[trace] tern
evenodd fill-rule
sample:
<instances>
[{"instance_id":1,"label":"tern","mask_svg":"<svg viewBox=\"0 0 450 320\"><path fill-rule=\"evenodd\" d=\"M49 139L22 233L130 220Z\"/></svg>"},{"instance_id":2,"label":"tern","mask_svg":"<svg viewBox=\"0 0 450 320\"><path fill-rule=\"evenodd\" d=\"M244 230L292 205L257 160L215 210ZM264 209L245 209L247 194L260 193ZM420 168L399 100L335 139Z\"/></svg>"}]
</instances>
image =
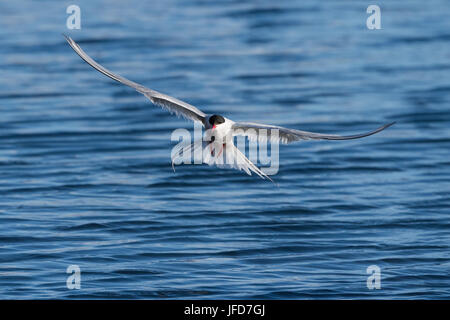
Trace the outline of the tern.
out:
<instances>
[{"instance_id":1,"label":"tern","mask_svg":"<svg viewBox=\"0 0 450 320\"><path fill-rule=\"evenodd\" d=\"M154 104L163 108L177 115L202 124L206 131L207 139L203 138L201 142L197 141L185 147L180 151L184 152L198 151L201 147L202 155L202 162L211 165L226 166L245 171L249 176L253 172L263 179L267 179L273 182L267 175L254 164L234 145L233 136L246 136L250 141L280 143L286 144L302 140L346 140L363 138L377 133L393 125L395 122L388 123L372 131L366 133L344 136L317 133L286 128L277 126L246 122L236 122L217 114L206 114L196 107L185 102L151 89L127 79L110 71L99 64L86 54L76 42L68 36L64 35L67 41L74 51L89 65L101 73L116 81L132 88L146 97ZM175 158L181 156L181 152L172 156L172 165Z\"/></svg>"}]
</instances>

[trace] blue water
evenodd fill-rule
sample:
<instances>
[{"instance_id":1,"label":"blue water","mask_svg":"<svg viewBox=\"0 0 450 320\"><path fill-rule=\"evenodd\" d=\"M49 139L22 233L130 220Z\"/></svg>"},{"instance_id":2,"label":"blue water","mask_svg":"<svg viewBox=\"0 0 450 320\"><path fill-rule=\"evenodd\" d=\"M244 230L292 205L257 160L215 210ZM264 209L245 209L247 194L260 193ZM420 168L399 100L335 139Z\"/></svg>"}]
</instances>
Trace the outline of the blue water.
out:
<instances>
[{"instance_id":1,"label":"blue water","mask_svg":"<svg viewBox=\"0 0 450 320\"><path fill-rule=\"evenodd\" d=\"M381 30L367 30L367 1L106 1L1 1L0 12L0 299L49 298L214 299L218 298L317 299L450 299L450 19L450 6L447 0L376 1L381 8ZM194 104L208 113L218 113L235 120L260 122L325 133L352 134L371 130L384 123L397 120L396 125L376 135L358 141L308 141L281 147L279 173L273 177L279 186L241 172L196 165L178 167L175 174L170 166L171 132L178 128L193 129L193 125L152 105L143 96L99 74L84 63L67 44L61 34L68 33L94 58L114 71L147 86ZM81 9L81 30L66 30L66 7L77 3ZM81 290L66 288L67 266L78 265L81 270ZM368 290L366 268L373 264L381 269L381 289Z\"/></svg>"}]
</instances>

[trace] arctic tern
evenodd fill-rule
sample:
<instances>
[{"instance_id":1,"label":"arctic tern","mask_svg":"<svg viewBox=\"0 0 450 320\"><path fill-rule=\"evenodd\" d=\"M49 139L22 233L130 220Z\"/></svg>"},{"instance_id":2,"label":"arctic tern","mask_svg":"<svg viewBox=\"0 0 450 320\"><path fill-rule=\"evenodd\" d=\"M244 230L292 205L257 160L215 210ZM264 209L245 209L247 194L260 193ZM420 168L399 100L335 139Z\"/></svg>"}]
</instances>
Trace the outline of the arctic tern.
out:
<instances>
[{"instance_id":1,"label":"arctic tern","mask_svg":"<svg viewBox=\"0 0 450 320\"><path fill-rule=\"evenodd\" d=\"M243 170L250 175L252 171L264 179L272 180L243 154L234 144L233 136L246 136L249 140L260 142L290 143L302 140L346 140L363 138L379 132L394 124L394 121L367 133L345 136L316 133L263 124L246 122L235 122L220 115L214 114L206 114L194 106L180 100L143 86L113 73L99 64L86 54L76 42L68 36L64 35L67 41L72 48L85 62L98 71L112 79L130 87L147 97L152 103L166 109L172 113L203 125L209 138L204 141L197 141L181 149L183 153L192 151L197 152L201 147L202 157L202 162L210 165L225 166ZM174 159L182 153L172 156L172 165Z\"/></svg>"}]
</instances>

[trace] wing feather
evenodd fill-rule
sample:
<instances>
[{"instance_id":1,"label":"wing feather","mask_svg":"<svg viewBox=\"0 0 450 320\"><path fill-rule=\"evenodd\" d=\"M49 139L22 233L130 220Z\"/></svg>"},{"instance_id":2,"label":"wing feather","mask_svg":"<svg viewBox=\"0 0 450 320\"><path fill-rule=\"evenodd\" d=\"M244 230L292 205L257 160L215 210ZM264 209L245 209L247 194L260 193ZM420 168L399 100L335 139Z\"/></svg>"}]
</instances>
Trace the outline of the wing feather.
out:
<instances>
[{"instance_id":1,"label":"wing feather","mask_svg":"<svg viewBox=\"0 0 450 320\"><path fill-rule=\"evenodd\" d=\"M344 140L357 139L372 135L385 129L394 124L395 122L384 125L370 132L360 134L344 136L324 134L298 130L285 128L283 127L267 125L255 123L241 122L235 122L232 127L234 137L237 135L247 136L250 140L262 142L270 141L271 142L281 142L286 144L302 140Z\"/></svg>"},{"instance_id":2,"label":"wing feather","mask_svg":"<svg viewBox=\"0 0 450 320\"><path fill-rule=\"evenodd\" d=\"M149 99L154 104L166 109L172 113L190 120L200 122L204 125L205 117L206 115L196 107L177 99L148 88L113 73L99 64L86 54L76 42L68 36L64 35L67 41L72 48L85 62L98 71L112 79L130 87L141 93Z\"/></svg>"}]
</instances>

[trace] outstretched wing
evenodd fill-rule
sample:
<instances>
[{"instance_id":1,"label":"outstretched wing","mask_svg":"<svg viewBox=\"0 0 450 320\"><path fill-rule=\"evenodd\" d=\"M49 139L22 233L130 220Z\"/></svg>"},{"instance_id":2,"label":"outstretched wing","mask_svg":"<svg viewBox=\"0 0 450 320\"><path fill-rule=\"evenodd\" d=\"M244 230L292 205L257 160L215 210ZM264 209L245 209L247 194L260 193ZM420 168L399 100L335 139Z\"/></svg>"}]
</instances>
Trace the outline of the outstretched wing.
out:
<instances>
[{"instance_id":1,"label":"outstretched wing","mask_svg":"<svg viewBox=\"0 0 450 320\"><path fill-rule=\"evenodd\" d=\"M76 42L68 36L64 35L67 41L74 51L86 62L92 67L98 71L116 81L133 88L147 97L154 104L164 108L177 115L193 121L197 121L204 124L205 114L196 107L177 99L148 88L113 73L99 64L86 54Z\"/></svg>"},{"instance_id":2,"label":"outstretched wing","mask_svg":"<svg viewBox=\"0 0 450 320\"><path fill-rule=\"evenodd\" d=\"M301 140L345 140L356 139L372 135L381 131L394 124L395 122L383 125L375 130L366 133L346 136L332 135L303 131L276 126L267 125L255 123L235 122L232 127L233 133L234 136L239 135L247 136L250 140L262 142L266 141L288 143L295 142Z\"/></svg>"}]
</instances>

